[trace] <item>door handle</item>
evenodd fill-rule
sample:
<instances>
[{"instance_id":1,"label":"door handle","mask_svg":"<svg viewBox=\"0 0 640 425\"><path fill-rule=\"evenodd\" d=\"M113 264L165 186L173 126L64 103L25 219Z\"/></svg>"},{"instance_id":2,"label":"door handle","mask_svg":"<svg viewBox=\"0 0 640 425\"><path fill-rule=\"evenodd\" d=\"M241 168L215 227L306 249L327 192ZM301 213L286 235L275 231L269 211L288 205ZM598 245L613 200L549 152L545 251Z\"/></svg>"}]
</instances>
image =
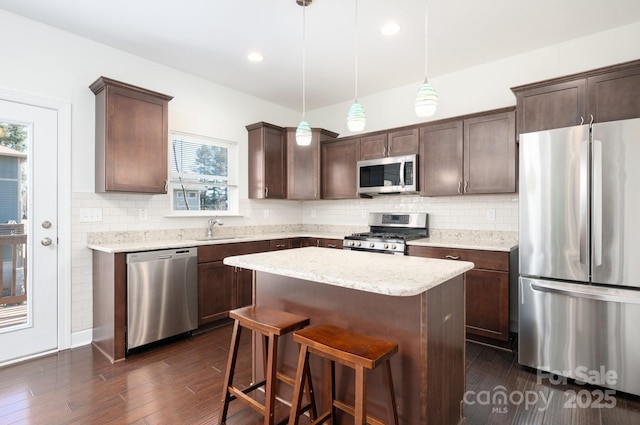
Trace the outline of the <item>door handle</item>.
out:
<instances>
[{"instance_id":1,"label":"door handle","mask_svg":"<svg viewBox=\"0 0 640 425\"><path fill-rule=\"evenodd\" d=\"M50 246L52 243L52 239L48 237L46 237L41 240L41 244L44 246Z\"/></svg>"}]
</instances>

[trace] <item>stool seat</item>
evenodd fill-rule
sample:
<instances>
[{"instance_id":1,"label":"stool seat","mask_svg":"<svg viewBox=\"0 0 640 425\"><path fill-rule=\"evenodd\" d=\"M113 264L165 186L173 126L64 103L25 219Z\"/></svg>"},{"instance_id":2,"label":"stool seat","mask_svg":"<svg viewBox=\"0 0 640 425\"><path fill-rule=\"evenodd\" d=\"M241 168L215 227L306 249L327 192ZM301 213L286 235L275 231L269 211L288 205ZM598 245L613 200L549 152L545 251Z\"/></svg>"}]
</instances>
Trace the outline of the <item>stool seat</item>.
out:
<instances>
[{"instance_id":1,"label":"stool seat","mask_svg":"<svg viewBox=\"0 0 640 425\"><path fill-rule=\"evenodd\" d=\"M373 369L398 352L397 343L361 334L357 334L332 325L319 325L302 329L294 333L293 338L298 343L307 345L313 351L323 352L324 357L330 357L341 363L347 362L352 365L360 365L368 369Z\"/></svg>"},{"instance_id":2,"label":"stool seat","mask_svg":"<svg viewBox=\"0 0 640 425\"><path fill-rule=\"evenodd\" d=\"M234 325L229 356L223 385L222 404L219 422L221 424L226 422L230 402L235 399L241 400L263 415L265 425L273 425L275 418L275 402L276 380L294 386L294 379L276 371L279 337L286 334L300 329L309 324L309 318L283 311L260 306L252 305L229 311L229 317L234 319ZM263 338L263 362L265 379L246 388L241 389L233 385L233 379L239 346L241 332L242 328L261 334ZM316 419L317 413L308 366L302 373L302 381L304 381L307 394L308 404L301 409L304 411L311 410L311 417ZM265 390L265 400L264 405L247 394L263 386Z\"/></svg>"},{"instance_id":3,"label":"stool seat","mask_svg":"<svg viewBox=\"0 0 640 425\"><path fill-rule=\"evenodd\" d=\"M338 409L354 416L356 425L363 425L367 424L384 425L383 422L366 414L366 376L363 369L374 369L381 365L383 369L383 384L386 391L387 411L387 424L399 425L391 371L390 358L399 351L397 343L374 337L353 332L336 326L321 324L295 331L292 338L301 345L297 369L295 386L289 425L298 425L300 414L304 411L301 407L301 398L303 394L303 382L305 375L309 374L309 353L314 354L324 358L328 364L329 374L326 378L326 396L329 405L326 411L310 423L313 425L320 424L330 419L335 420ZM355 400L354 405L350 405L336 398L335 383L335 362L355 369Z\"/></svg>"},{"instance_id":4,"label":"stool seat","mask_svg":"<svg viewBox=\"0 0 640 425\"><path fill-rule=\"evenodd\" d=\"M304 316L260 306L252 305L229 311L229 317L235 320L238 320L241 326L263 334L271 334L280 336L302 328L309 324L309 318Z\"/></svg>"}]
</instances>

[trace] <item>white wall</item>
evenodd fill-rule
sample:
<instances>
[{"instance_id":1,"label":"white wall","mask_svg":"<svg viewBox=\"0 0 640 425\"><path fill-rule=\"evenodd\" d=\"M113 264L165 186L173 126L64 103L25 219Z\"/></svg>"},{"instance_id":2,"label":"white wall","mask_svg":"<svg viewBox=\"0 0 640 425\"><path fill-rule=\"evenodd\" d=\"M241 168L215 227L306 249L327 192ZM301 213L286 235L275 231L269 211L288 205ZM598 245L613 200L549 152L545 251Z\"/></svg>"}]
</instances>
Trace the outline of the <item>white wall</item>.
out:
<instances>
[{"instance_id":1,"label":"white wall","mask_svg":"<svg viewBox=\"0 0 640 425\"><path fill-rule=\"evenodd\" d=\"M2 42L4 63L0 67L0 88L68 101L72 104L72 264L66 266L72 268L72 330L78 342L89 337L92 324L92 276L91 253L86 247L86 232L139 230L204 226L206 218L167 218L167 195L94 194L94 96L87 87L101 75L174 96L169 109L169 129L239 141L241 212L244 216L226 219L227 225L291 224L297 223L366 225L366 211L428 211L432 227L446 229L517 230L517 196L508 195L441 198L393 197L370 200L301 202L247 200L247 142L245 125L263 120L284 126L296 126L299 113L169 68L0 10L0 38ZM508 87L561 75L640 58L640 23L443 76L429 78L439 92L440 104L436 119L512 105L516 102ZM368 117L367 132L420 122L413 113L413 100L420 81L397 89L361 98ZM346 126L346 114L350 104L346 103L308 112L309 122L314 126L338 132L343 136L350 134ZM95 224L79 223L79 210L82 206L103 208L103 222ZM147 208L150 216L145 223L137 219L138 208ZM486 209L496 209L496 222L486 221Z\"/></svg>"},{"instance_id":2,"label":"white wall","mask_svg":"<svg viewBox=\"0 0 640 425\"><path fill-rule=\"evenodd\" d=\"M413 105L416 93L422 81L395 89L359 98L367 116L366 132L408 125L514 105L516 100L510 89L516 86L632 60L640 59L640 22L630 25L515 56L445 75L429 76L429 80L436 88L439 99L439 106L435 115L426 120L415 115ZM346 126L346 117L351 101L308 112L307 117L310 125L329 129L343 136L353 135Z\"/></svg>"}]
</instances>

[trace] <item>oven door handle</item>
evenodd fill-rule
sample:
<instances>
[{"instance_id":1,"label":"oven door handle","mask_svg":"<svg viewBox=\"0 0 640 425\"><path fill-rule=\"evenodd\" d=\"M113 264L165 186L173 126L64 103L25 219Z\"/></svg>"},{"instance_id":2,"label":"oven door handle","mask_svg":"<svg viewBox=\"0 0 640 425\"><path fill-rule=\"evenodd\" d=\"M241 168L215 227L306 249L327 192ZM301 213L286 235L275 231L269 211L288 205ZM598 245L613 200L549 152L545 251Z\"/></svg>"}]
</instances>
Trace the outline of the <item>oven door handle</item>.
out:
<instances>
[{"instance_id":1,"label":"oven door handle","mask_svg":"<svg viewBox=\"0 0 640 425\"><path fill-rule=\"evenodd\" d=\"M400 169L400 185L404 190L405 186L405 160L401 160Z\"/></svg>"}]
</instances>

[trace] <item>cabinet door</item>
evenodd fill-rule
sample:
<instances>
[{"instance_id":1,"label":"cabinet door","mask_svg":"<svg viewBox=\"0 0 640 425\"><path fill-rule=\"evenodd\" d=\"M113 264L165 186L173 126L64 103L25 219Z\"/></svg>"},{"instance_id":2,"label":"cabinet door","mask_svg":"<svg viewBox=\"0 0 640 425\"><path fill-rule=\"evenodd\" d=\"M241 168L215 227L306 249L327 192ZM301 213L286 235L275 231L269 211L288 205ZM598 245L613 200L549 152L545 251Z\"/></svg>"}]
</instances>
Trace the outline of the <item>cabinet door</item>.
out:
<instances>
[{"instance_id":1,"label":"cabinet door","mask_svg":"<svg viewBox=\"0 0 640 425\"><path fill-rule=\"evenodd\" d=\"M382 133L384 134L379 134L362 137L360 139L360 160L365 160L381 158L388 156L387 149L387 133Z\"/></svg>"},{"instance_id":2,"label":"cabinet door","mask_svg":"<svg viewBox=\"0 0 640 425\"><path fill-rule=\"evenodd\" d=\"M253 304L253 271L251 270L239 268L233 268L235 281L235 303L234 308L238 308Z\"/></svg>"},{"instance_id":3,"label":"cabinet door","mask_svg":"<svg viewBox=\"0 0 640 425\"><path fill-rule=\"evenodd\" d=\"M587 82L587 114L594 116L594 122L601 122L635 118L640 118L640 64L638 66L588 77Z\"/></svg>"},{"instance_id":4,"label":"cabinet door","mask_svg":"<svg viewBox=\"0 0 640 425\"><path fill-rule=\"evenodd\" d=\"M463 124L461 120L453 121L425 126L420 131L420 141L419 166L421 171L419 185L421 193L428 196L445 195L454 195L462 193L463 172Z\"/></svg>"},{"instance_id":5,"label":"cabinet door","mask_svg":"<svg viewBox=\"0 0 640 425\"><path fill-rule=\"evenodd\" d=\"M198 324L201 325L228 317L228 313L233 307L234 300L233 283L234 278L233 267L225 266L222 261L218 261L207 263L200 263L198 266L198 303L199 315Z\"/></svg>"},{"instance_id":6,"label":"cabinet door","mask_svg":"<svg viewBox=\"0 0 640 425\"><path fill-rule=\"evenodd\" d=\"M254 199L272 198L277 199L282 199L286 198L287 159L284 132L283 128L261 122L246 127L248 131L249 187L249 198Z\"/></svg>"},{"instance_id":7,"label":"cabinet door","mask_svg":"<svg viewBox=\"0 0 640 425\"><path fill-rule=\"evenodd\" d=\"M509 111L464 120L464 176L463 193L470 194L512 193L516 191L516 166L515 111Z\"/></svg>"},{"instance_id":8,"label":"cabinet door","mask_svg":"<svg viewBox=\"0 0 640 425\"><path fill-rule=\"evenodd\" d=\"M360 139L357 138L353 139L344 139L334 142L327 142L322 144L322 199L348 199L357 198L357 162L360 157Z\"/></svg>"},{"instance_id":9,"label":"cabinet door","mask_svg":"<svg viewBox=\"0 0 640 425\"><path fill-rule=\"evenodd\" d=\"M583 77L575 80L545 85L538 85L531 88L522 87L512 89L516 93L517 103L517 134L579 125L586 112L586 82Z\"/></svg>"},{"instance_id":10,"label":"cabinet door","mask_svg":"<svg viewBox=\"0 0 640 425\"><path fill-rule=\"evenodd\" d=\"M287 199L302 200L309 200L320 199L320 136L316 130L312 130L312 141L310 146L300 146L296 143L295 136L296 128L287 128L286 134L287 154L288 161L287 168Z\"/></svg>"},{"instance_id":11,"label":"cabinet door","mask_svg":"<svg viewBox=\"0 0 640 425\"><path fill-rule=\"evenodd\" d=\"M473 269L466 273L466 329L467 333L504 341L509 341L509 273L503 272Z\"/></svg>"},{"instance_id":12,"label":"cabinet door","mask_svg":"<svg viewBox=\"0 0 640 425\"><path fill-rule=\"evenodd\" d=\"M387 143L388 147L387 156L398 156L414 154L419 154L419 129L415 128L411 129L392 131L388 132L388 139Z\"/></svg>"},{"instance_id":13,"label":"cabinet door","mask_svg":"<svg viewBox=\"0 0 640 425\"><path fill-rule=\"evenodd\" d=\"M109 191L165 194L167 184L168 103L171 97L101 77L90 86L96 95L96 143L95 156L96 160L95 185L96 192L105 192Z\"/></svg>"}]
</instances>

